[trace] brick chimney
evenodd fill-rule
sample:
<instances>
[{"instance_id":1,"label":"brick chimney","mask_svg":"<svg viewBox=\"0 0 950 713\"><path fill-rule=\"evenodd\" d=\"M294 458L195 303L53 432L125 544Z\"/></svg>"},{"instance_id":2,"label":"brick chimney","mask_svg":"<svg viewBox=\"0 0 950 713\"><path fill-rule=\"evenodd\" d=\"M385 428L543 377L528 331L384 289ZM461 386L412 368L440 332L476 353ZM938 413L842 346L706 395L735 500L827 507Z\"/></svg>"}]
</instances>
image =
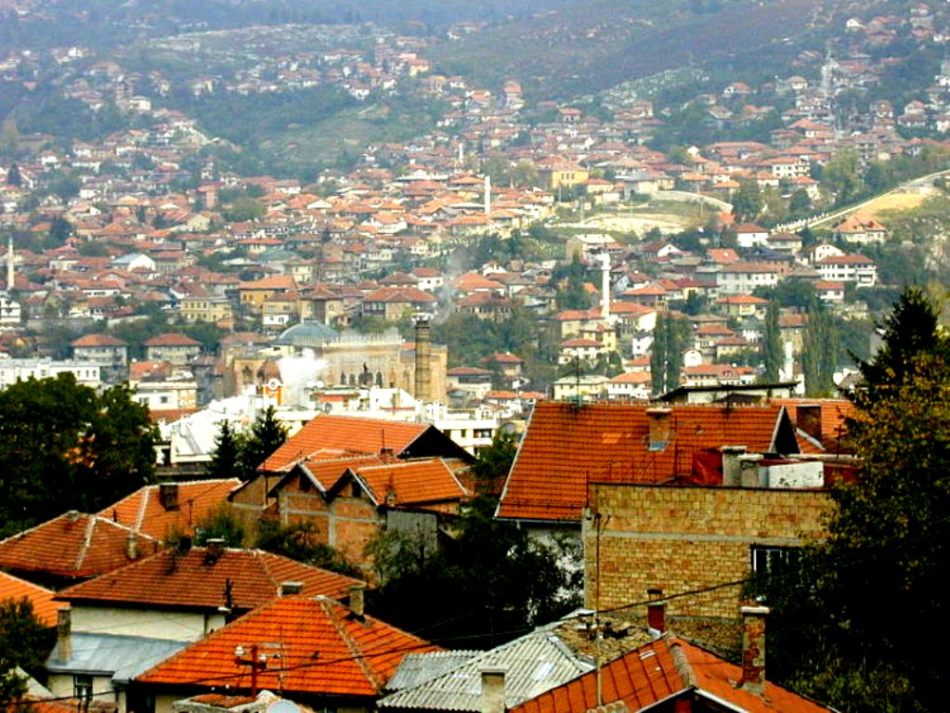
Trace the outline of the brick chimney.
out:
<instances>
[{"instance_id":1,"label":"brick chimney","mask_svg":"<svg viewBox=\"0 0 950 713\"><path fill-rule=\"evenodd\" d=\"M60 662L67 662L71 657L71 611L68 606L57 610L57 657Z\"/></svg>"},{"instance_id":2,"label":"brick chimney","mask_svg":"<svg viewBox=\"0 0 950 713\"><path fill-rule=\"evenodd\" d=\"M671 419L672 409L663 407L655 407L646 409L649 429L649 449L655 451L660 451L664 450L671 439Z\"/></svg>"},{"instance_id":3,"label":"brick chimney","mask_svg":"<svg viewBox=\"0 0 950 713\"><path fill-rule=\"evenodd\" d=\"M224 552L225 546L225 540L222 538L211 538L206 541L206 550L204 560L206 564L212 565L217 562Z\"/></svg>"},{"instance_id":4,"label":"brick chimney","mask_svg":"<svg viewBox=\"0 0 950 713\"><path fill-rule=\"evenodd\" d=\"M418 401L431 400L431 329L429 319L421 315L417 320L415 326L414 396Z\"/></svg>"},{"instance_id":5,"label":"brick chimney","mask_svg":"<svg viewBox=\"0 0 950 713\"><path fill-rule=\"evenodd\" d=\"M666 632L665 617L666 602L662 598L662 590L658 588L647 589L647 593L650 600L647 605L647 623L649 627L661 633Z\"/></svg>"},{"instance_id":6,"label":"brick chimney","mask_svg":"<svg viewBox=\"0 0 950 713\"><path fill-rule=\"evenodd\" d=\"M766 617L770 611L768 607L762 606L743 606L741 610L743 625L742 650L741 655L742 674L738 686L750 692L760 695L764 692L766 663L766 640L765 635Z\"/></svg>"},{"instance_id":7,"label":"brick chimney","mask_svg":"<svg viewBox=\"0 0 950 713\"><path fill-rule=\"evenodd\" d=\"M796 411L796 427L803 431L816 440L821 441L822 437L821 408L821 404L802 404L797 406Z\"/></svg>"},{"instance_id":8,"label":"brick chimney","mask_svg":"<svg viewBox=\"0 0 950 713\"><path fill-rule=\"evenodd\" d=\"M505 669L496 667L485 667L480 669L481 679L481 687L479 713L505 713L506 709L505 692Z\"/></svg>"},{"instance_id":9,"label":"brick chimney","mask_svg":"<svg viewBox=\"0 0 950 713\"><path fill-rule=\"evenodd\" d=\"M364 596L366 585L363 581L350 586L348 590L348 607L357 618L363 618L365 614L365 598Z\"/></svg>"},{"instance_id":10,"label":"brick chimney","mask_svg":"<svg viewBox=\"0 0 950 713\"><path fill-rule=\"evenodd\" d=\"M738 487L741 483L741 472L740 457L746 453L747 448L743 445L729 445L721 447L723 476L723 486Z\"/></svg>"}]
</instances>

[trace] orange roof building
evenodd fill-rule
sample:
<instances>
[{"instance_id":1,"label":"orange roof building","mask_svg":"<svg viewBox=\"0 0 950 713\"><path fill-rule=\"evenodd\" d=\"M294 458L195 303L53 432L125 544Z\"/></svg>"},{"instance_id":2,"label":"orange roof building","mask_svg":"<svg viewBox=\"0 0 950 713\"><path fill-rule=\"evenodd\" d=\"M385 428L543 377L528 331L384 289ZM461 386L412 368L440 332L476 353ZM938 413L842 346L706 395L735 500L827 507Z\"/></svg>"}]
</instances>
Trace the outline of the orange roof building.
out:
<instances>
[{"instance_id":1,"label":"orange roof building","mask_svg":"<svg viewBox=\"0 0 950 713\"><path fill-rule=\"evenodd\" d=\"M12 600L17 601L25 599L31 604L34 614L39 622L48 627L54 627L57 622L57 610L60 605L52 599L56 594L50 590L13 576L4 572L0 572L0 602Z\"/></svg>"},{"instance_id":2,"label":"orange roof building","mask_svg":"<svg viewBox=\"0 0 950 713\"><path fill-rule=\"evenodd\" d=\"M661 408L645 403L595 403L578 407L570 403L544 400L536 405L502 493L497 513L500 518L548 522L579 523L587 498L587 483L596 482L631 484L694 483L721 484L721 456L717 451L723 445L745 445L750 453L799 453L793 425L781 405L728 407L709 405L680 404ZM697 459L703 451L719 457L718 471L698 467Z\"/></svg>"},{"instance_id":3,"label":"orange roof building","mask_svg":"<svg viewBox=\"0 0 950 713\"><path fill-rule=\"evenodd\" d=\"M251 667L241 662L253 652L264 657L266 664L259 667L256 674L256 687L275 691L316 708L371 708L406 653L438 650L434 645L363 613L360 593L349 609L331 598L294 596L281 598L249 614L195 643L135 679L137 684L156 696L162 713L161 702L203 691L227 687L232 692L252 690Z\"/></svg>"}]
</instances>

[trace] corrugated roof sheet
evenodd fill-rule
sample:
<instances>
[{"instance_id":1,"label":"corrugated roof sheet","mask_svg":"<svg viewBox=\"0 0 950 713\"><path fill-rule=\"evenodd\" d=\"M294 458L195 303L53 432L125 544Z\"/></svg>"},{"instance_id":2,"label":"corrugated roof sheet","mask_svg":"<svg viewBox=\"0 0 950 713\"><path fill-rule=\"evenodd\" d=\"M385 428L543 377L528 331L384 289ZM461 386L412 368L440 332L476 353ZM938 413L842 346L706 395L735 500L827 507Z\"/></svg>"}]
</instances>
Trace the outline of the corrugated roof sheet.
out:
<instances>
[{"instance_id":1,"label":"corrugated roof sheet","mask_svg":"<svg viewBox=\"0 0 950 713\"><path fill-rule=\"evenodd\" d=\"M489 651L480 653L450 671L410 688L400 690L380 700L377 705L382 709L413 709L459 711L480 711L481 668L496 667L506 669L505 686L506 706L512 707L545 691L592 669L593 661L574 654L548 627L531 633Z\"/></svg>"},{"instance_id":2,"label":"corrugated roof sheet","mask_svg":"<svg viewBox=\"0 0 950 713\"><path fill-rule=\"evenodd\" d=\"M479 650L452 650L454 651L433 652L421 654L417 653L407 654L404 658L396 672L388 682L386 688L392 692L414 687L445 674L462 665L483 652Z\"/></svg>"},{"instance_id":3,"label":"corrugated roof sheet","mask_svg":"<svg viewBox=\"0 0 950 713\"><path fill-rule=\"evenodd\" d=\"M141 637L75 632L71 636L71 652L67 661L60 661L58 643L47 660L46 666L49 671L55 673L83 673L112 676L114 681L127 681L185 648L188 642L184 642Z\"/></svg>"}]
</instances>

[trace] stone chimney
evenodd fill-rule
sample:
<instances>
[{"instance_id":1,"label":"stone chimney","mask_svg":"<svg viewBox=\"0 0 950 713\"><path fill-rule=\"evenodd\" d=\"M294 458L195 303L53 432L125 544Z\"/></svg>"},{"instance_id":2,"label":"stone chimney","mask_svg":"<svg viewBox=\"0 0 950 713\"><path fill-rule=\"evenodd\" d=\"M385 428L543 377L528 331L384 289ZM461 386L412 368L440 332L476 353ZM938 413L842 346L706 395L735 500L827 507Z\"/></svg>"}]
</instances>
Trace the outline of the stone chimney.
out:
<instances>
[{"instance_id":1,"label":"stone chimney","mask_svg":"<svg viewBox=\"0 0 950 713\"><path fill-rule=\"evenodd\" d=\"M67 662L71 657L71 611L69 607L65 607L57 610L57 655L60 662Z\"/></svg>"},{"instance_id":2,"label":"stone chimney","mask_svg":"<svg viewBox=\"0 0 950 713\"><path fill-rule=\"evenodd\" d=\"M505 713L506 709L505 692L505 669L497 667L485 667L480 669L481 678L480 713Z\"/></svg>"},{"instance_id":3,"label":"stone chimney","mask_svg":"<svg viewBox=\"0 0 950 713\"><path fill-rule=\"evenodd\" d=\"M746 453L747 448L743 445L727 445L721 447L723 478L723 486L738 487L741 483L741 470L740 457Z\"/></svg>"},{"instance_id":4,"label":"stone chimney","mask_svg":"<svg viewBox=\"0 0 950 713\"><path fill-rule=\"evenodd\" d=\"M758 488L765 485L762 481L759 468L759 463L764 457L760 454L745 454L739 456L740 470L740 483L742 487Z\"/></svg>"},{"instance_id":5,"label":"stone chimney","mask_svg":"<svg viewBox=\"0 0 950 713\"><path fill-rule=\"evenodd\" d=\"M356 617L361 618L365 615L365 600L364 596L366 585L363 581L350 586L348 590L348 604L349 608Z\"/></svg>"},{"instance_id":6,"label":"stone chimney","mask_svg":"<svg viewBox=\"0 0 950 713\"><path fill-rule=\"evenodd\" d=\"M741 610L743 623L742 651L741 655L742 675L737 686L758 695L762 695L764 691L766 658L766 640L765 635L766 617L770 611L768 607L760 606L743 606Z\"/></svg>"},{"instance_id":7,"label":"stone chimney","mask_svg":"<svg viewBox=\"0 0 950 713\"><path fill-rule=\"evenodd\" d=\"M419 317L416 322L415 329L415 373L414 396L418 401L431 400L431 327L428 317Z\"/></svg>"},{"instance_id":8,"label":"stone chimney","mask_svg":"<svg viewBox=\"0 0 950 713\"><path fill-rule=\"evenodd\" d=\"M179 488L178 483L169 482L159 484L159 500L162 507L167 511L175 511L179 509L179 502L178 498L179 492Z\"/></svg>"},{"instance_id":9,"label":"stone chimney","mask_svg":"<svg viewBox=\"0 0 950 713\"><path fill-rule=\"evenodd\" d=\"M129 560L134 560L138 558L137 535L133 532L128 535L126 539L126 555Z\"/></svg>"},{"instance_id":10,"label":"stone chimney","mask_svg":"<svg viewBox=\"0 0 950 713\"><path fill-rule=\"evenodd\" d=\"M671 439L671 419L672 409L664 407L654 407L646 410L649 428L649 450L658 451L664 450Z\"/></svg>"},{"instance_id":11,"label":"stone chimney","mask_svg":"<svg viewBox=\"0 0 950 713\"><path fill-rule=\"evenodd\" d=\"M815 439L821 442L822 436L821 411L821 404L802 404L797 406L796 411L796 427Z\"/></svg>"},{"instance_id":12,"label":"stone chimney","mask_svg":"<svg viewBox=\"0 0 950 713\"><path fill-rule=\"evenodd\" d=\"M658 588L647 589L647 593L650 600L647 606L647 623L649 627L661 633L666 632L665 617L666 602L662 598L662 590Z\"/></svg>"}]
</instances>

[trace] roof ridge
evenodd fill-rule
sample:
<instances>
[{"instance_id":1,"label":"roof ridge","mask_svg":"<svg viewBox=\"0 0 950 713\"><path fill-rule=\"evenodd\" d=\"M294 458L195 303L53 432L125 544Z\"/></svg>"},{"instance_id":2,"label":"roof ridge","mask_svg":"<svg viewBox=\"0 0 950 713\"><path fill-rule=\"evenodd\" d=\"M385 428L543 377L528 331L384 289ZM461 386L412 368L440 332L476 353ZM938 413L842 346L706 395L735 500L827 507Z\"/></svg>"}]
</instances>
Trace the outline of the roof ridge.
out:
<instances>
[{"instance_id":1,"label":"roof ridge","mask_svg":"<svg viewBox=\"0 0 950 713\"><path fill-rule=\"evenodd\" d=\"M98 517L97 515L92 515L88 524L87 524L82 545L79 550L75 566L76 570L79 571L85 557L91 544L93 535Z\"/></svg>"},{"instance_id":2,"label":"roof ridge","mask_svg":"<svg viewBox=\"0 0 950 713\"><path fill-rule=\"evenodd\" d=\"M660 640L664 641L668 647L678 674L681 678L685 687L695 689L699 687L695 674L682 647L682 643L677 639L666 633Z\"/></svg>"},{"instance_id":3,"label":"roof ridge","mask_svg":"<svg viewBox=\"0 0 950 713\"><path fill-rule=\"evenodd\" d=\"M385 681L381 680L366 660L367 655L346 630L344 623L334 609L333 605L344 606L328 597L322 596L316 600L326 613L328 618L333 625L341 639L351 653L355 662L378 694L383 688Z\"/></svg>"},{"instance_id":4,"label":"roof ridge","mask_svg":"<svg viewBox=\"0 0 950 713\"><path fill-rule=\"evenodd\" d=\"M137 532L141 530L141 527L144 520L151 492L151 486L145 486L134 523L134 530Z\"/></svg>"}]
</instances>

